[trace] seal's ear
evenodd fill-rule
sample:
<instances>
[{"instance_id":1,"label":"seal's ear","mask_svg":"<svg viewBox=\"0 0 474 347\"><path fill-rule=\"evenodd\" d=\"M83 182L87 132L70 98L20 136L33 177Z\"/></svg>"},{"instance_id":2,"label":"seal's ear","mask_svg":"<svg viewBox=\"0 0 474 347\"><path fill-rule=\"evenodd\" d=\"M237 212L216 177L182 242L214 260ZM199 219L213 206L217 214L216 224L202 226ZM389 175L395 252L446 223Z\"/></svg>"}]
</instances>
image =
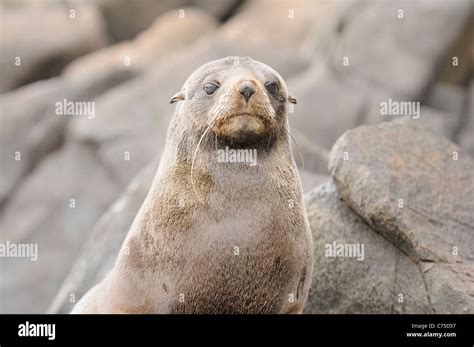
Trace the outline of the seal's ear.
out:
<instances>
[{"instance_id":1,"label":"seal's ear","mask_svg":"<svg viewBox=\"0 0 474 347\"><path fill-rule=\"evenodd\" d=\"M290 103L297 104L297 102L296 98L291 95L288 95L288 100Z\"/></svg>"},{"instance_id":2,"label":"seal's ear","mask_svg":"<svg viewBox=\"0 0 474 347\"><path fill-rule=\"evenodd\" d=\"M180 100L185 100L184 92L182 91L179 92L172 97L169 102L171 103L169 104L172 104Z\"/></svg>"}]
</instances>

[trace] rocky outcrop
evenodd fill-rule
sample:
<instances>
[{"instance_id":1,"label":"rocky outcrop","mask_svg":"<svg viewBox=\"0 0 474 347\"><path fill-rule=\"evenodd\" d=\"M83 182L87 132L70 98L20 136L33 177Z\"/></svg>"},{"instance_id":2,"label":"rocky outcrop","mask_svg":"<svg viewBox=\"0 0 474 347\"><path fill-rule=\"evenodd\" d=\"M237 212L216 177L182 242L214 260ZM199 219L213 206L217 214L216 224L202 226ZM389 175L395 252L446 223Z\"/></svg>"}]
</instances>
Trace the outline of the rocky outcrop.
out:
<instances>
[{"instance_id":1,"label":"rocky outcrop","mask_svg":"<svg viewBox=\"0 0 474 347\"><path fill-rule=\"evenodd\" d=\"M334 294L333 301L340 310L331 311L341 313L353 310L365 312L391 312L390 307L396 312L398 294L403 294L407 306L402 308L402 312L469 313L474 313L474 221L472 212L474 208L474 162L470 156L453 143L439 136L413 120L409 122L390 122L375 126L362 126L347 132L335 143L330 155L329 167L334 183L320 188L310 196L309 210L311 225L315 238L315 256L321 260L322 269L316 269L313 277L314 285L308 310L315 308L332 309L325 300L324 293L330 292L330 288L343 288L339 294ZM333 242L365 245L366 258L359 265L351 258L329 259L322 258L323 246ZM356 288L375 289L370 296ZM366 283L375 275L380 283ZM333 265L335 272L329 272L325 264ZM378 266L385 266L387 271L381 271ZM361 305L355 309L351 305ZM355 281L356 287L350 286Z\"/></svg>"},{"instance_id":2,"label":"rocky outcrop","mask_svg":"<svg viewBox=\"0 0 474 347\"><path fill-rule=\"evenodd\" d=\"M439 65L453 58L445 54L456 39L464 30L472 16L472 3L468 0L462 0L448 3L439 1L420 0L415 2L371 1L367 2L355 1L339 20L334 37L328 37L324 47L331 67L337 74L345 78L365 81L378 88L390 90L404 99L421 98L427 90L435 75ZM452 25L445 26L453 20Z\"/></svg>"},{"instance_id":3,"label":"rocky outcrop","mask_svg":"<svg viewBox=\"0 0 474 347\"><path fill-rule=\"evenodd\" d=\"M0 25L2 36L0 43L0 69L2 77L0 81L0 93L37 80L51 77L57 75L69 63L80 56L104 46L107 42L103 18L94 6L77 6L72 14L68 8L60 6L41 7L43 6L2 8L2 20Z\"/></svg>"},{"instance_id":4,"label":"rocky outcrop","mask_svg":"<svg viewBox=\"0 0 474 347\"><path fill-rule=\"evenodd\" d=\"M107 30L112 39L116 41L130 40L143 31L147 29L156 18L171 10L185 19L187 15L186 7L194 6L203 10L212 15L221 19L226 19L240 4L241 0L223 0L219 1L199 0L135 0L131 1L127 0L94 0L93 2L98 6L107 24ZM73 0L72 3L80 3L82 0Z\"/></svg>"},{"instance_id":5,"label":"rocky outcrop","mask_svg":"<svg viewBox=\"0 0 474 347\"><path fill-rule=\"evenodd\" d=\"M91 288L103 279L112 268L124 239L134 219L148 192L157 167L156 163L152 163L139 173L116 202L107 210L93 229L81 250L68 275L63 282L48 310L49 313L69 313L77 301Z\"/></svg>"},{"instance_id":6,"label":"rocky outcrop","mask_svg":"<svg viewBox=\"0 0 474 347\"><path fill-rule=\"evenodd\" d=\"M463 119L463 89L439 84L433 89L433 81L437 78L439 66L451 63L452 56L448 53L454 40L464 32L472 15L471 2L462 0L450 5L440 2L420 1L403 3L384 1L373 2L353 1L332 3L331 6L315 5L314 12L319 20L311 27L315 29L311 37L314 52L311 67L302 74L289 81L289 88L298 101L293 118L293 126L297 131L294 139L298 142L308 140L327 151L343 132L360 124L377 124L391 119L381 113L381 103L389 100L418 102L436 109L423 112L427 117L434 113L436 118L442 118L445 135L452 139ZM326 174L326 164L310 151L304 150L304 160L316 172ZM454 20L456 24L443 31L445 23ZM458 64L467 65L467 60ZM432 34L440 31L440 35Z\"/></svg>"},{"instance_id":7,"label":"rocky outcrop","mask_svg":"<svg viewBox=\"0 0 474 347\"><path fill-rule=\"evenodd\" d=\"M155 25L141 35L134 41L109 47L78 59L68 66L60 77L34 83L0 97L0 103L2 111L2 126L0 130L0 158L4 172L0 178L0 205L4 202L17 183L47 154L58 147L64 139L66 127L71 116L55 114L56 103L64 100L95 103L102 93L141 74L162 58L184 47L202 35L213 30L217 24L214 18L200 11L189 9L185 20L175 17L175 12L167 14L157 20ZM96 126L94 119L84 116L86 122L94 123L92 127ZM22 157L11 165L16 153ZM95 113L100 117L99 111ZM24 105L20 109L19 104Z\"/></svg>"},{"instance_id":8,"label":"rocky outcrop","mask_svg":"<svg viewBox=\"0 0 474 347\"><path fill-rule=\"evenodd\" d=\"M348 132L336 142L330 156L329 169L341 196L368 224L392 242L397 244L413 261L440 262L454 263L467 261L474 258L474 221L472 213L474 209L474 163L470 157L455 144L418 125L414 119L410 124L399 124L395 122L384 123L375 127L363 126ZM452 252L455 246L458 250L459 255Z\"/></svg>"},{"instance_id":9,"label":"rocky outcrop","mask_svg":"<svg viewBox=\"0 0 474 347\"><path fill-rule=\"evenodd\" d=\"M28 176L4 209L0 223L1 232L0 237L1 242L38 244L38 260L34 262L16 258L2 258L1 305L3 312L41 312L45 310L57 291L62 280L68 271L91 227L121 191L121 187L111 178L107 168L97 161L93 149L74 144L70 144L41 162L33 175Z\"/></svg>"},{"instance_id":10,"label":"rocky outcrop","mask_svg":"<svg viewBox=\"0 0 474 347\"><path fill-rule=\"evenodd\" d=\"M467 101L465 102L466 107L464 115L464 121L459 128L459 133L457 137L457 140L461 147L467 151L474 159L474 81L471 81L468 91Z\"/></svg>"},{"instance_id":11,"label":"rocky outcrop","mask_svg":"<svg viewBox=\"0 0 474 347\"><path fill-rule=\"evenodd\" d=\"M180 18L178 10L173 10L165 13L157 18L148 29L142 32L133 40L119 43L98 51L76 60L67 67L64 72L64 77L68 79L77 79L84 75L88 78L104 79L103 75L119 75L122 70L127 71L142 72L153 65L159 63L162 58L188 46L201 37L215 30L218 24L216 18L201 10L194 8L183 8L186 14L184 18Z\"/></svg>"},{"instance_id":12,"label":"rocky outcrop","mask_svg":"<svg viewBox=\"0 0 474 347\"><path fill-rule=\"evenodd\" d=\"M417 266L395 246L373 230L341 200L333 183L329 182L306 195L307 212L313 234L314 262L313 282L308 301L305 308L305 313L432 313L422 275ZM361 255L352 257L338 257L328 254L328 250L345 245L360 247Z\"/></svg>"}]
</instances>

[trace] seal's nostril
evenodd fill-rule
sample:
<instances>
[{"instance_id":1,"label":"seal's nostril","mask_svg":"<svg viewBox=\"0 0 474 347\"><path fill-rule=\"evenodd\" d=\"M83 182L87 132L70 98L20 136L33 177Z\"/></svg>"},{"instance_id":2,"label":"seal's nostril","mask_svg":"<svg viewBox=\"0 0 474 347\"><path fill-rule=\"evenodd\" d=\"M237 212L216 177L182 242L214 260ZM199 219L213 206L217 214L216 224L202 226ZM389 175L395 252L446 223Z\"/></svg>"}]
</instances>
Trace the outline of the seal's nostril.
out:
<instances>
[{"instance_id":1,"label":"seal's nostril","mask_svg":"<svg viewBox=\"0 0 474 347\"><path fill-rule=\"evenodd\" d=\"M252 83L248 82L244 82L240 87L239 91L245 98L248 103L249 98L255 93L255 89Z\"/></svg>"}]
</instances>

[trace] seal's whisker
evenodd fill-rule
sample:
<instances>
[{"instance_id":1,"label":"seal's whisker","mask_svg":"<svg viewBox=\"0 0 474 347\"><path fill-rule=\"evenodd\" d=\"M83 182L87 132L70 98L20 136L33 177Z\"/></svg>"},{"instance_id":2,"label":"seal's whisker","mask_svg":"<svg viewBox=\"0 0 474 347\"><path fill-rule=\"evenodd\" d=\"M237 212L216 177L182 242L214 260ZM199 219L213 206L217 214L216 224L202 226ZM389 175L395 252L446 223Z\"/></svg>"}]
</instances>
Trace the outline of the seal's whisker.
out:
<instances>
[{"instance_id":1,"label":"seal's whisker","mask_svg":"<svg viewBox=\"0 0 474 347\"><path fill-rule=\"evenodd\" d=\"M271 129L271 133L269 137L268 146L267 144L267 149L270 149L271 144L274 137L276 138L276 130L278 126L278 123L272 118L270 118L270 123L272 123Z\"/></svg>"},{"instance_id":2,"label":"seal's whisker","mask_svg":"<svg viewBox=\"0 0 474 347\"><path fill-rule=\"evenodd\" d=\"M191 166L191 182L193 190L197 198L198 197L199 199L199 195L197 193L197 191L194 183L193 174L195 160L201 144L204 138L207 133L211 128L213 125L214 120L211 124L209 124L201 136L193 155Z\"/></svg>"},{"instance_id":3,"label":"seal's whisker","mask_svg":"<svg viewBox=\"0 0 474 347\"><path fill-rule=\"evenodd\" d=\"M299 153L300 158L302 163L302 167L301 169L303 172L304 168L304 157L300 148L300 147L294 138L286 127L281 128L288 133L286 134L288 134L295 145Z\"/></svg>"}]
</instances>

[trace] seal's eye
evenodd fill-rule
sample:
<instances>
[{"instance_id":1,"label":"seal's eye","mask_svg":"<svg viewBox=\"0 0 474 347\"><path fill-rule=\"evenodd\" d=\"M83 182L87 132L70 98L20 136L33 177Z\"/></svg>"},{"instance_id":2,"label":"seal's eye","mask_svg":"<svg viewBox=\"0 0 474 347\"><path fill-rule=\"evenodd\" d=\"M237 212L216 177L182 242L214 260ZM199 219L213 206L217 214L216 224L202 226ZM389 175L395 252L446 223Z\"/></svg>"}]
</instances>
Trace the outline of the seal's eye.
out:
<instances>
[{"instance_id":1,"label":"seal's eye","mask_svg":"<svg viewBox=\"0 0 474 347\"><path fill-rule=\"evenodd\" d=\"M219 87L219 84L216 82L208 82L204 84L203 88L205 92L207 95L211 95L214 94Z\"/></svg>"},{"instance_id":2,"label":"seal's eye","mask_svg":"<svg viewBox=\"0 0 474 347\"><path fill-rule=\"evenodd\" d=\"M274 82L267 82L266 84L265 82L265 87L270 94L275 95L277 93L278 89L278 85Z\"/></svg>"}]
</instances>

